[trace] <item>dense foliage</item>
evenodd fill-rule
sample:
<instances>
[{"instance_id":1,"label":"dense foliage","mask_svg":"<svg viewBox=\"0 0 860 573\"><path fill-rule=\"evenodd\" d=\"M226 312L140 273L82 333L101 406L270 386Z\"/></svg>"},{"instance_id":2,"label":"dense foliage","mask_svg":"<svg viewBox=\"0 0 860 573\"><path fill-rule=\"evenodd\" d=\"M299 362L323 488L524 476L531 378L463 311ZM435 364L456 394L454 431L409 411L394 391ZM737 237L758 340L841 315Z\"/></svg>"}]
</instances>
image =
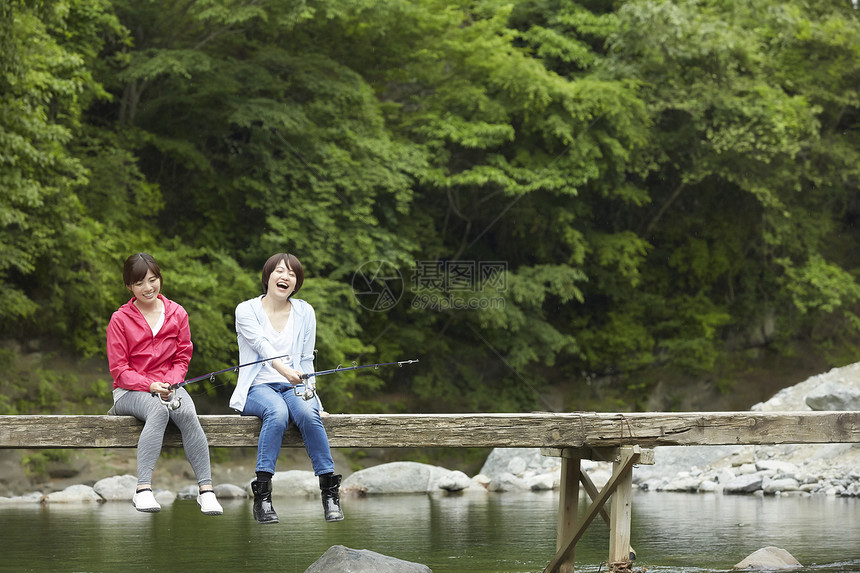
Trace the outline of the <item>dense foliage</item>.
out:
<instances>
[{"instance_id":1,"label":"dense foliage","mask_svg":"<svg viewBox=\"0 0 860 573\"><path fill-rule=\"evenodd\" d=\"M860 19L850 0L618 0L612 3L583 0L295 0L0 0L0 316L7 341L49 340L81 358L104 356L104 326L127 295L121 283L121 263L131 252L151 251L165 270L164 293L188 308L196 350L190 375L236 363L233 308L259 292L259 267L270 253L287 250L302 258L308 278L300 296L315 305L319 319L317 367L420 358L420 366L326 377L326 406L333 411L581 409L588 406L592 381L607 378L628 409L641 407L665 372L728 379L748 348L787 354L798 340L810 343L834 366L855 358L860 340L857 217L860 213ZM34 377L6 379L0 413L38 408ZM230 389L227 384L200 386L223 401ZM0 358L12 371L15 352L5 349Z\"/></svg>"}]
</instances>

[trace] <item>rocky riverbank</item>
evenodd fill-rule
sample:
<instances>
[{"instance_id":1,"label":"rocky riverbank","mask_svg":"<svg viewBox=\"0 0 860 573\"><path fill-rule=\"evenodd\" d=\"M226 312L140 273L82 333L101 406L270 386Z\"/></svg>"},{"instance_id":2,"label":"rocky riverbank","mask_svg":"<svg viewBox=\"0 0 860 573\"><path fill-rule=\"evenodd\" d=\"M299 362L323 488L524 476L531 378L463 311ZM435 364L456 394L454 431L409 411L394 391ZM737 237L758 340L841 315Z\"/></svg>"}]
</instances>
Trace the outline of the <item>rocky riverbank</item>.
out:
<instances>
[{"instance_id":1,"label":"rocky riverbank","mask_svg":"<svg viewBox=\"0 0 860 573\"><path fill-rule=\"evenodd\" d=\"M741 446L733 447L679 447L657 448L655 452L656 465L638 467L634 472L634 481L642 490L682 492L773 495L824 495L850 497L860 497L860 444L821 444L816 445ZM824 410L839 411L860 409L860 362L840 368L836 368L778 392L770 399L751 407L752 411L797 411Z\"/></svg>"}]
</instances>

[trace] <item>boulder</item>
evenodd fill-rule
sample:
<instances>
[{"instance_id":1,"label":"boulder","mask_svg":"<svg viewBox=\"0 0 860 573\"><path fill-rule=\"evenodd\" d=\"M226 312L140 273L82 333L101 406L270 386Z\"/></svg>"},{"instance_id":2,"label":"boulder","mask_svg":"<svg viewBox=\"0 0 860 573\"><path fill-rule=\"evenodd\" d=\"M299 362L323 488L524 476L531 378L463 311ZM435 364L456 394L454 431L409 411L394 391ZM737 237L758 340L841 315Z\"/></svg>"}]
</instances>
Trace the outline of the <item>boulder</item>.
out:
<instances>
[{"instance_id":1,"label":"boulder","mask_svg":"<svg viewBox=\"0 0 860 573\"><path fill-rule=\"evenodd\" d=\"M783 549L770 546L758 550L748 556L740 562L733 566L734 569L758 570L772 570L797 568L802 566L790 553Z\"/></svg>"},{"instance_id":2,"label":"boulder","mask_svg":"<svg viewBox=\"0 0 860 573\"><path fill-rule=\"evenodd\" d=\"M306 569L304 573L432 573L431 569L425 565L407 561L384 555L368 550L358 550L339 545L335 545L330 548L316 561Z\"/></svg>"},{"instance_id":3,"label":"boulder","mask_svg":"<svg viewBox=\"0 0 860 573\"><path fill-rule=\"evenodd\" d=\"M32 504L41 503L43 499L43 494L40 492L33 492L22 496L0 497L0 505Z\"/></svg>"},{"instance_id":4,"label":"boulder","mask_svg":"<svg viewBox=\"0 0 860 573\"><path fill-rule=\"evenodd\" d=\"M103 502L104 500L91 486L81 485L72 485L61 491L48 494L44 499L44 503L72 503L95 502Z\"/></svg>"},{"instance_id":5,"label":"boulder","mask_svg":"<svg viewBox=\"0 0 860 573\"><path fill-rule=\"evenodd\" d=\"M486 491L489 489L490 481L489 477L483 474L477 474L471 478L471 484L470 488L475 489L482 489Z\"/></svg>"},{"instance_id":6,"label":"boulder","mask_svg":"<svg viewBox=\"0 0 860 573\"><path fill-rule=\"evenodd\" d=\"M560 458L543 456L538 448L496 448L492 450L479 473L488 476L491 481L495 481L503 475L508 474L523 478L541 474L560 474L561 463Z\"/></svg>"},{"instance_id":7,"label":"boulder","mask_svg":"<svg viewBox=\"0 0 860 573\"><path fill-rule=\"evenodd\" d=\"M809 392L805 398L805 402L812 410L821 411L853 411L860 410L860 371L853 369L845 372L840 376L828 380Z\"/></svg>"},{"instance_id":8,"label":"boulder","mask_svg":"<svg viewBox=\"0 0 860 573\"><path fill-rule=\"evenodd\" d=\"M435 488L451 492L458 492L469 488L473 485L470 477L461 471L457 470L448 473L440 478L436 483Z\"/></svg>"},{"instance_id":9,"label":"boulder","mask_svg":"<svg viewBox=\"0 0 860 573\"><path fill-rule=\"evenodd\" d=\"M551 474L540 474L535 476L531 477L526 480L526 484L531 491L550 491L559 488L560 477L556 478Z\"/></svg>"},{"instance_id":10,"label":"boulder","mask_svg":"<svg viewBox=\"0 0 860 573\"><path fill-rule=\"evenodd\" d=\"M242 488L233 484L218 484L213 487L216 497L220 499L240 499L249 497L249 494Z\"/></svg>"},{"instance_id":11,"label":"boulder","mask_svg":"<svg viewBox=\"0 0 860 573\"><path fill-rule=\"evenodd\" d=\"M799 470L798 466L792 463L776 460L760 460L755 462L755 467L760 471L774 470L780 475L788 477L792 477L798 474Z\"/></svg>"},{"instance_id":12,"label":"boulder","mask_svg":"<svg viewBox=\"0 0 860 573\"><path fill-rule=\"evenodd\" d=\"M162 489L154 492L154 496L157 502L163 506L172 504L177 499L177 495L171 491Z\"/></svg>"},{"instance_id":13,"label":"boulder","mask_svg":"<svg viewBox=\"0 0 860 573\"><path fill-rule=\"evenodd\" d=\"M717 482L724 485L731 482L736 476L734 472L729 468L722 468L717 475Z\"/></svg>"},{"instance_id":14,"label":"boulder","mask_svg":"<svg viewBox=\"0 0 860 573\"><path fill-rule=\"evenodd\" d=\"M727 494L735 494L750 493L761 489L763 478L760 474L744 474L738 476L724 485L723 492Z\"/></svg>"},{"instance_id":15,"label":"boulder","mask_svg":"<svg viewBox=\"0 0 860 573\"><path fill-rule=\"evenodd\" d=\"M451 473L447 468L414 462L392 462L375 466L355 472L343 481L341 488L342 493L362 495L419 493L427 493L437 490L436 486L442 478Z\"/></svg>"},{"instance_id":16,"label":"boulder","mask_svg":"<svg viewBox=\"0 0 860 573\"><path fill-rule=\"evenodd\" d=\"M800 488L800 484L794 478L783 478L781 479L764 479L762 483L762 490L767 494L773 494L794 491L798 491Z\"/></svg>"},{"instance_id":17,"label":"boulder","mask_svg":"<svg viewBox=\"0 0 860 573\"><path fill-rule=\"evenodd\" d=\"M518 491L526 491L530 489L529 483L525 480L509 472L505 472L492 479L489 485L489 491L495 492Z\"/></svg>"},{"instance_id":18,"label":"boulder","mask_svg":"<svg viewBox=\"0 0 860 573\"><path fill-rule=\"evenodd\" d=\"M137 476L126 474L121 476L114 476L102 479L96 482L93 487L96 493L102 497L105 501L129 501L133 498L137 485Z\"/></svg>"},{"instance_id":19,"label":"boulder","mask_svg":"<svg viewBox=\"0 0 860 573\"><path fill-rule=\"evenodd\" d=\"M320 496L319 478L315 476L313 471L305 470L289 470L282 472L276 472L272 479L272 493L273 497L285 497L298 495L315 496ZM249 481L247 491L250 492L250 483Z\"/></svg>"},{"instance_id":20,"label":"boulder","mask_svg":"<svg viewBox=\"0 0 860 573\"><path fill-rule=\"evenodd\" d=\"M176 494L176 498L180 500L195 500L199 493L199 486L195 484L187 484L179 489Z\"/></svg>"},{"instance_id":21,"label":"boulder","mask_svg":"<svg viewBox=\"0 0 860 573\"><path fill-rule=\"evenodd\" d=\"M737 453L741 450L742 446L663 446L654 448L655 465L639 465L634 467L633 482L639 484L664 479L670 481L674 480L679 472L686 471L693 467L705 467L722 459Z\"/></svg>"},{"instance_id":22,"label":"boulder","mask_svg":"<svg viewBox=\"0 0 860 573\"><path fill-rule=\"evenodd\" d=\"M745 475L754 474L759 471L755 463L746 463L739 466L737 471L739 475Z\"/></svg>"},{"instance_id":23,"label":"boulder","mask_svg":"<svg viewBox=\"0 0 860 573\"><path fill-rule=\"evenodd\" d=\"M696 477L681 474L675 479L670 481L662 487L662 491L673 492L687 492L694 493L698 491L702 480Z\"/></svg>"},{"instance_id":24,"label":"boulder","mask_svg":"<svg viewBox=\"0 0 860 573\"><path fill-rule=\"evenodd\" d=\"M701 493L715 493L722 492L722 487L717 482L710 480L706 479L700 483L697 491Z\"/></svg>"}]
</instances>

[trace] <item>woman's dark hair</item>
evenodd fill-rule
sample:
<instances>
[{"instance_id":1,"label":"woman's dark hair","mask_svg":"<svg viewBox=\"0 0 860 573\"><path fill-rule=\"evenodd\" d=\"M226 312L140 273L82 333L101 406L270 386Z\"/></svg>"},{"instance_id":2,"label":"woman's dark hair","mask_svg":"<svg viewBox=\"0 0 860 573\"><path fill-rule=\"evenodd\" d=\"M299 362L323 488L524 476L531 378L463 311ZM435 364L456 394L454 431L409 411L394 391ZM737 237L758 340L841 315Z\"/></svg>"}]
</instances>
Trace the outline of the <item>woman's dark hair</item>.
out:
<instances>
[{"instance_id":1,"label":"woman's dark hair","mask_svg":"<svg viewBox=\"0 0 860 573\"><path fill-rule=\"evenodd\" d=\"M287 253L278 253L270 257L263 266L261 275L263 292L266 295L268 288L268 283L270 276L281 260L286 262L288 268L294 272L296 276L296 285L294 291L290 294L290 298L299 291L303 283L304 275L302 266L297 257Z\"/></svg>"},{"instance_id":2,"label":"woman's dark hair","mask_svg":"<svg viewBox=\"0 0 860 573\"><path fill-rule=\"evenodd\" d=\"M147 253L142 252L130 256L125 262L123 272L123 280L125 285L129 286L144 279L148 271L151 271L159 280L161 286L163 287L163 278L159 266L153 257Z\"/></svg>"}]
</instances>

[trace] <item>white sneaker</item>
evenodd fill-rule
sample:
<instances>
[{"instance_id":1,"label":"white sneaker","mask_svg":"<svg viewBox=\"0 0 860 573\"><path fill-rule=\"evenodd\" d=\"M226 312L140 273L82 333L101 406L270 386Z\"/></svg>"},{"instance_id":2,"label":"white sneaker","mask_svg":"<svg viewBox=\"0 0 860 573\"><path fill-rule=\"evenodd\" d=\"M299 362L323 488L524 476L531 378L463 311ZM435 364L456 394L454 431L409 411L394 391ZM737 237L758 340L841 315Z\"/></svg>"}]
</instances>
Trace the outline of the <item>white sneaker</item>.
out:
<instances>
[{"instance_id":1,"label":"white sneaker","mask_svg":"<svg viewBox=\"0 0 860 573\"><path fill-rule=\"evenodd\" d=\"M161 511L161 506L156 500L151 490L147 489L148 490L139 491L135 493L132 500L136 511L152 513Z\"/></svg>"},{"instance_id":2,"label":"white sneaker","mask_svg":"<svg viewBox=\"0 0 860 573\"><path fill-rule=\"evenodd\" d=\"M206 515L221 515L223 512L223 508L218 502L213 491L207 491L198 495L197 502L201 509L201 512Z\"/></svg>"}]
</instances>

